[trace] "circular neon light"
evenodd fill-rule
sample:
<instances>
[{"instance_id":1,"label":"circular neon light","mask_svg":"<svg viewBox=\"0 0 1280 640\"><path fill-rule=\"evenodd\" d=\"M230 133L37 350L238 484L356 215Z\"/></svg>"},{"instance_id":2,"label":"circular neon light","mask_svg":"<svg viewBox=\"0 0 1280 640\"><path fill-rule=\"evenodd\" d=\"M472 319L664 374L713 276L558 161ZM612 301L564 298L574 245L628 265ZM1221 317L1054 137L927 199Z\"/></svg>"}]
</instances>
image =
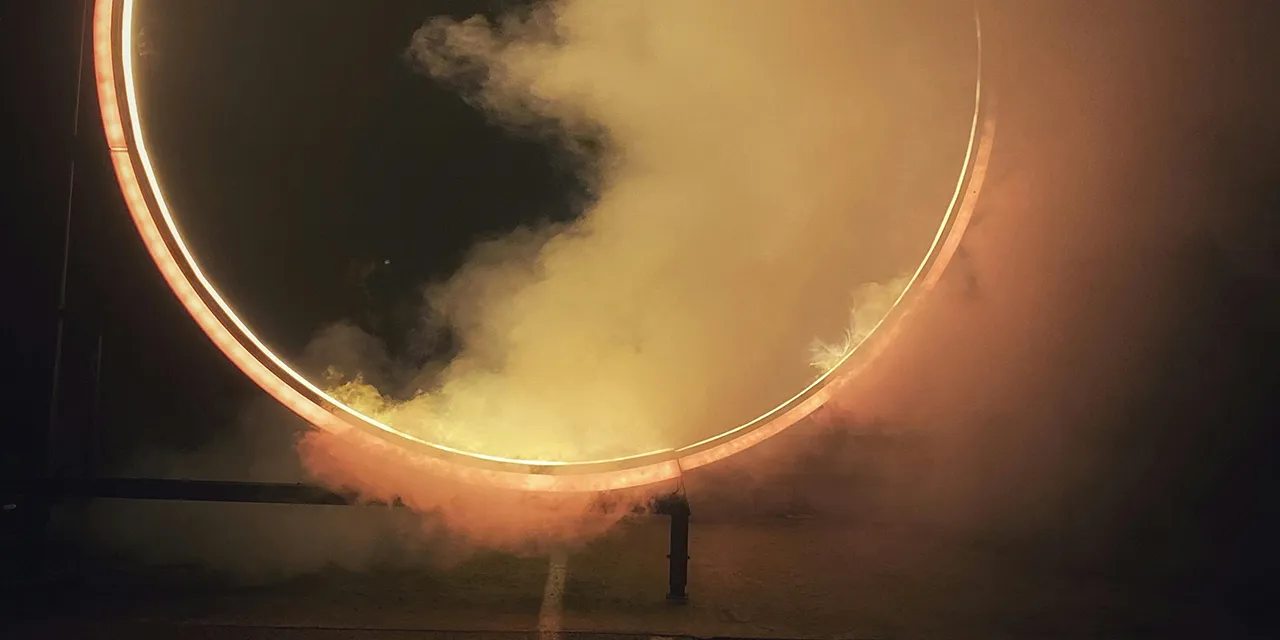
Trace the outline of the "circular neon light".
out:
<instances>
[{"instance_id":1,"label":"circular neon light","mask_svg":"<svg viewBox=\"0 0 1280 640\"><path fill-rule=\"evenodd\" d=\"M926 255L895 304L857 349L795 396L756 419L712 437L686 446L614 459L579 462L510 459L464 451L419 439L372 419L336 400L297 372L259 340L205 276L180 234L148 153L139 114L134 69L136 55L134 35L135 0L96 0L93 28L96 79L105 134L120 188L147 250L183 306L212 341L245 375L285 406L316 427L359 443L407 454L410 463L421 470L475 484L530 491L589 492L640 486L672 479L685 471L731 456L790 427L825 403L837 386L853 377L876 357L895 336L901 319L937 282L954 255L978 200L994 139L995 119L982 83L982 32L976 17L978 61L973 117L963 166L951 203Z\"/></svg>"}]
</instances>

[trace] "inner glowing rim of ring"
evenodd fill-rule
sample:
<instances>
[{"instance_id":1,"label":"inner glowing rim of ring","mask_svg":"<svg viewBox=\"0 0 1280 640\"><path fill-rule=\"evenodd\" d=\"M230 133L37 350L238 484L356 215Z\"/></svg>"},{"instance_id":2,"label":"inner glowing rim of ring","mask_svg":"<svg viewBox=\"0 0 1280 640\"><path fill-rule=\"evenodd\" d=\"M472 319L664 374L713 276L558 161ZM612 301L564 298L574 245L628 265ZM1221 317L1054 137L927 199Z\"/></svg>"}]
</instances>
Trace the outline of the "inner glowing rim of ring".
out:
<instances>
[{"instance_id":1,"label":"inner glowing rim of ring","mask_svg":"<svg viewBox=\"0 0 1280 640\"><path fill-rule=\"evenodd\" d=\"M898 326L885 326L890 317L900 318L918 297L933 288L953 256L973 211L985 174L994 132L994 118L983 118L981 24L975 12L978 59L973 118L964 163L954 194L929 250L899 297L859 346L795 396L747 423L690 445L606 460L568 462L506 458L465 451L419 439L373 419L336 400L286 364L253 334L202 272L178 230L148 154L139 113L134 72L134 0L94 0L94 62L102 118L112 160L127 205L147 249L169 285L189 313L222 352L256 384L312 425L334 434L348 436L362 444L398 444L418 467L477 484L537 491L595 491L638 486L674 478L685 471L729 456L787 429L826 402L836 386L852 377L882 350ZM138 177L139 167L146 181L146 192ZM157 212L165 225L157 224Z\"/></svg>"}]
</instances>

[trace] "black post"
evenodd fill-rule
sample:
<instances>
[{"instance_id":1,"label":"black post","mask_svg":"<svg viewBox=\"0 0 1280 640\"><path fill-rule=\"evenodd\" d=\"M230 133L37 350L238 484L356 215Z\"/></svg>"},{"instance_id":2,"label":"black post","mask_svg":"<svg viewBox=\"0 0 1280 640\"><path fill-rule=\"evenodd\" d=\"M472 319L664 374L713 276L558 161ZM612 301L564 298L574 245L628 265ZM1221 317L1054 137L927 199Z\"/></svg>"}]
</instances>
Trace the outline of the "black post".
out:
<instances>
[{"instance_id":1,"label":"black post","mask_svg":"<svg viewBox=\"0 0 1280 640\"><path fill-rule=\"evenodd\" d=\"M92 371L92 402L81 454L81 466L79 477L83 479L92 480L97 476L99 458L98 453L99 446L103 439L100 434L100 422L101 390L103 369L104 345L105 339L104 334L100 331L97 336L95 354Z\"/></svg>"},{"instance_id":2,"label":"black post","mask_svg":"<svg viewBox=\"0 0 1280 640\"><path fill-rule=\"evenodd\" d=\"M70 158L68 165L67 195L63 230L61 262L58 284L56 327L47 419L42 440L35 445L41 457L31 470L38 480L47 482L59 473L60 417L59 413L68 315L68 289L76 179L76 160L79 150L77 142L79 133L84 79L91 32L90 27L92 1L81 0L81 8L76 81L68 154ZM15 512L21 543L24 547L20 561L23 577L33 581L39 579L46 550L46 538L52 514L52 504L45 497L17 494L11 498L5 497L2 508L7 512Z\"/></svg>"},{"instance_id":3,"label":"black post","mask_svg":"<svg viewBox=\"0 0 1280 640\"><path fill-rule=\"evenodd\" d=\"M687 498L681 494L673 494L656 501L657 513L671 516L669 563L669 592L666 599L675 602L685 602L688 597L686 591L688 576L689 525L691 512Z\"/></svg>"},{"instance_id":4,"label":"black post","mask_svg":"<svg viewBox=\"0 0 1280 640\"><path fill-rule=\"evenodd\" d=\"M52 368L47 431L45 440L44 463L45 475L52 476L58 473L58 456L60 392L68 311L68 289L72 236L72 228L75 199L77 142L79 131L83 86L92 2L82 0L77 74L69 153L70 157L59 283L55 341Z\"/></svg>"}]
</instances>

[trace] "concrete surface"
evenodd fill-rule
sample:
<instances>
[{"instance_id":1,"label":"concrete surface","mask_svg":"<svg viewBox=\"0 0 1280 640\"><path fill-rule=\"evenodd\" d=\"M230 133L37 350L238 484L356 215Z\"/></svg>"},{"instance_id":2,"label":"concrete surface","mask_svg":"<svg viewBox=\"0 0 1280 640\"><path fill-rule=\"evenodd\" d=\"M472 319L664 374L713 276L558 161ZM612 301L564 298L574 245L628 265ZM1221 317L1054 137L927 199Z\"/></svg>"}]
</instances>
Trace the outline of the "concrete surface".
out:
<instances>
[{"instance_id":1,"label":"concrete surface","mask_svg":"<svg viewBox=\"0 0 1280 640\"><path fill-rule=\"evenodd\" d=\"M666 602L667 519L638 516L605 538L568 553L562 600L553 629L539 629L540 611L545 625L549 562L546 556L523 557L494 553L477 553L456 566L368 571L326 570L316 574L251 586L222 582L197 572L186 575L174 567L84 581L79 588L21 593L20 625L10 627L10 638L272 638L289 639L453 637L475 638L596 637L604 635L801 638L1047 638L1130 637L1154 630L1136 613L1150 607L1086 577L1044 573L995 549L934 539L924 532L818 519L774 518L745 522L698 522L695 512L691 538L690 599L685 605Z\"/></svg>"}]
</instances>

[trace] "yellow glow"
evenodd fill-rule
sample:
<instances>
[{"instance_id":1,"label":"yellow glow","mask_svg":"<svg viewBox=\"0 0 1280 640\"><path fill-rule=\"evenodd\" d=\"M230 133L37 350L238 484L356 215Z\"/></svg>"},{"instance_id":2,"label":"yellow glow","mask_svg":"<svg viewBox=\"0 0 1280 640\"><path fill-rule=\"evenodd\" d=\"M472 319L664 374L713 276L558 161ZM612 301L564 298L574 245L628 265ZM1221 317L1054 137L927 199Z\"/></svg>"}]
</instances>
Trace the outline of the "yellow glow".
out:
<instances>
[{"instance_id":1,"label":"yellow glow","mask_svg":"<svg viewBox=\"0 0 1280 640\"><path fill-rule=\"evenodd\" d=\"M395 429L376 418L380 407L353 388L330 393L309 381L270 350L236 314L199 267L176 224L148 151L138 104L135 76L134 22L135 0L96 0L94 23L95 69L105 133L118 180L130 212L151 257L186 310L221 351L252 380L281 403L318 428L373 446L387 446L412 457L413 463L426 472L448 475L471 483L535 491L594 491L644 485L676 477L682 472L734 454L789 427L826 402L837 384L851 377L884 348L893 332L884 325L890 316L901 317L911 296L930 290L947 266L967 225L983 181L994 133L994 119L982 111L983 95L980 80L975 93L975 109L964 166L953 197L927 255L885 314L859 341L858 349L847 349L834 365L801 391L758 418L713 437L686 446L609 459L574 462L499 457L429 442Z\"/></svg>"}]
</instances>

